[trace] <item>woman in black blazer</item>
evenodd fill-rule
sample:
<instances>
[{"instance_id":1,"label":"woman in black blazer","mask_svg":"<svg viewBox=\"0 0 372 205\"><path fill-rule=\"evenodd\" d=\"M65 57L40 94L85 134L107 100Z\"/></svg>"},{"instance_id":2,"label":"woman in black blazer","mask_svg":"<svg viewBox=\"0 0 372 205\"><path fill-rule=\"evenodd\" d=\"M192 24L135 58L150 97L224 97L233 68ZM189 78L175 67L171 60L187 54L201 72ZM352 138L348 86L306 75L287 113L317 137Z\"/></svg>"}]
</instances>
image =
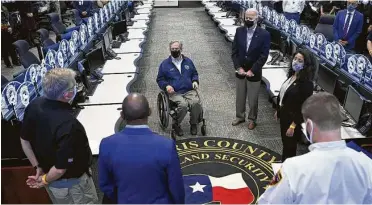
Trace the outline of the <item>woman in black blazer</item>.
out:
<instances>
[{"instance_id":1,"label":"woman in black blazer","mask_svg":"<svg viewBox=\"0 0 372 205\"><path fill-rule=\"evenodd\" d=\"M291 157L296 156L297 142L302 136L301 124L303 121L301 110L302 105L307 98L312 95L313 91L312 74L312 67L310 58L307 52L308 51L300 50L294 54L292 64L291 64L287 74L287 80L283 83L279 93L277 111L275 114L276 119L280 118L280 125L283 147L282 158L282 162Z\"/></svg>"}]
</instances>

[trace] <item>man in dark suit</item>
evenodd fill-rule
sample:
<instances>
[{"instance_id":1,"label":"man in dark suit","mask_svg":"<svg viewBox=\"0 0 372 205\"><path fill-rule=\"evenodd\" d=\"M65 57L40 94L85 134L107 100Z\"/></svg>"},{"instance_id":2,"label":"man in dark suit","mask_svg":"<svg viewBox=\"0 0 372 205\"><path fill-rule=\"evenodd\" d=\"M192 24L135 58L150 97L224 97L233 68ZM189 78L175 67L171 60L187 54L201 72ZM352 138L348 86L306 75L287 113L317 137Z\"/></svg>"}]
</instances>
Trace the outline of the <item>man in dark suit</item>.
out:
<instances>
[{"instance_id":1,"label":"man in dark suit","mask_svg":"<svg viewBox=\"0 0 372 205\"><path fill-rule=\"evenodd\" d=\"M132 93L125 98L122 105L122 118L127 121L126 127L120 132L109 137L105 138L101 141L99 152L99 186L101 190L105 195L109 199L120 204L183 204L185 199L184 186L180 163L174 142L170 139L159 135L151 131L147 125L150 112L149 104L146 98L140 94Z\"/></svg>"},{"instance_id":2,"label":"man in dark suit","mask_svg":"<svg viewBox=\"0 0 372 205\"><path fill-rule=\"evenodd\" d=\"M358 37L361 33L363 28L363 14L356 10L358 3L356 0L348 0L347 3L347 9L342 10L337 13L333 26L334 40L337 41L345 47L345 49L352 50L355 46L355 42Z\"/></svg>"},{"instance_id":3,"label":"man in dark suit","mask_svg":"<svg viewBox=\"0 0 372 205\"><path fill-rule=\"evenodd\" d=\"M233 44L232 53L232 58L236 72L237 81L236 90L236 118L232 123L233 127L245 121L246 102L247 94L248 96L250 110L248 115L249 123L248 127L250 130L255 129L258 110L258 97L262 75L262 68L266 62L269 54L270 44L270 34L265 30L257 26L258 11L252 8L251 8L246 11L245 18L245 26L237 28Z\"/></svg>"},{"instance_id":4,"label":"man in dark suit","mask_svg":"<svg viewBox=\"0 0 372 205\"><path fill-rule=\"evenodd\" d=\"M81 0L77 1L73 1L73 7L78 10L81 18L83 18L88 17L92 15L93 7L93 2L89 0L85 1Z\"/></svg>"}]
</instances>

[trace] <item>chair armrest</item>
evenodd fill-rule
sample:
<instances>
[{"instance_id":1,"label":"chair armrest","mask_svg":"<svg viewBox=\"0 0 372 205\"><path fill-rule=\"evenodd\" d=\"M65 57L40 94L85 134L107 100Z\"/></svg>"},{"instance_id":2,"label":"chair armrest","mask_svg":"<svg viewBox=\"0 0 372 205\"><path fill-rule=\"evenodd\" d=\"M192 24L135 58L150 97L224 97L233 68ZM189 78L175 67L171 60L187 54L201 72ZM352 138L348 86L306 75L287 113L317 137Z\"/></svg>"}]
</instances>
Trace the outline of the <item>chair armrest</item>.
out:
<instances>
[{"instance_id":1,"label":"chair armrest","mask_svg":"<svg viewBox=\"0 0 372 205\"><path fill-rule=\"evenodd\" d=\"M69 33L75 30L79 30L80 28L80 26L76 26L71 28L66 29L65 34L68 33Z\"/></svg>"}]
</instances>

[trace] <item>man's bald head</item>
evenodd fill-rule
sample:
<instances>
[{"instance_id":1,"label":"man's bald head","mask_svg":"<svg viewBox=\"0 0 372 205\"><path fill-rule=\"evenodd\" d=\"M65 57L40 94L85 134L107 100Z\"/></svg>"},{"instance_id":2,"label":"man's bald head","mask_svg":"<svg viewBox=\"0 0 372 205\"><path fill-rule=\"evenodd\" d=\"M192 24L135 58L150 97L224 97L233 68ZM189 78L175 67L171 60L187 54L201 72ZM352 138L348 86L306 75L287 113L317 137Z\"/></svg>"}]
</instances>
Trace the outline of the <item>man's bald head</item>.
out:
<instances>
[{"instance_id":1,"label":"man's bald head","mask_svg":"<svg viewBox=\"0 0 372 205\"><path fill-rule=\"evenodd\" d=\"M124 100L122 104L122 116L129 124L131 121L146 120L150 114L150 109L148 101L144 95L137 93L130 93Z\"/></svg>"}]
</instances>

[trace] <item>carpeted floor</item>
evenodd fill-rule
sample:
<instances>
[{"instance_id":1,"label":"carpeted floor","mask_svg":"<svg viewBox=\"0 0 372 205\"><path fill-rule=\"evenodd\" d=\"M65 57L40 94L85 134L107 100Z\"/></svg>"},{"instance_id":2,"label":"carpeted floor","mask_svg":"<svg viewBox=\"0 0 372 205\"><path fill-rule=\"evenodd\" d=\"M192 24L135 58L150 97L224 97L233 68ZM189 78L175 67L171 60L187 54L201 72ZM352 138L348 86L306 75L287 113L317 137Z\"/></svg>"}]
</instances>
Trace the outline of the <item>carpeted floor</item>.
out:
<instances>
[{"instance_id":1,"label":"carpeted floor","mask_svg":"<svg viewBox=\"0 0 372 205\"><path fill-rule=\"evenodd\" d=\"M139 62L140 73L137 80L132 86L131 91L143 93L148 98L151 107L153 111L149 121L149 126L156 132L166 135L170 134L170 128L164 132L159 125L156 105L156 101L159 90L156 81L157 72L161 61L169 56L169 42L172 40L181 40L184 45L184 54L192 59L198 70L200 81L200 87L205 116L207 123L207 137L216 137L231 138L245 141L265 147L277 153L281 153L282 145L279 130L279 123L274 120L274 110L268 100L268 95L264 85L262 84L259 99L259 106L258 125L255 130L249 131L246 124L242 124L236 127L231 126L231 122L235 117L235 76L233 70L233 64L231 58L231 43L227 42L203 7L198 8L154 8L153 14L149 30L147 34L147 41L144 47L144 56ZM187 115L182 124L185 134L181 139L189 138L193 137L189 133L189 119ZM299 153L304 153L307 148L303 146L299 146ZM97 183L97 170L94 168L94 178ZM98 184L96 184L98 191Z\"/></svg>"},{"instance_id":2,"label":"carpeted floor","mask_svg":"<svg viewBox=\"0 0 372 205\"><path fill-rule=\"evenodd\" d=\"M140 72L138 80L132 86L131 91L143 93L149 100L153 113L150 119L150 125L153 130L162 134L169 135L170 126L167 132L163 132L159 125L156 104L156 100L159 89L156 82L156 78L160 62L169 56L169 51L168 47L171 40L181 40L184 45L184 54L192 59L198 70L200 79L200 87L207 126L208 131L207 136L233 138L255 143L268 148L280 154L282 148L279 130L279 123L274 120L274 110L268 100L268 95L264 85L261 88L259 99L259 106L258 125L256 129L252 131L247 130L247 124L242 124L236 127L230 125L235 116L235 78L231 56L231 43L226 41L214 23L202 7L199 8L157 8L155 10L144 51L144 56L139 62ZM189 128L188 117L186 117L182 124L185 134L184 138L192 137L189 133Z\"/></svg>"}]
</instances>

